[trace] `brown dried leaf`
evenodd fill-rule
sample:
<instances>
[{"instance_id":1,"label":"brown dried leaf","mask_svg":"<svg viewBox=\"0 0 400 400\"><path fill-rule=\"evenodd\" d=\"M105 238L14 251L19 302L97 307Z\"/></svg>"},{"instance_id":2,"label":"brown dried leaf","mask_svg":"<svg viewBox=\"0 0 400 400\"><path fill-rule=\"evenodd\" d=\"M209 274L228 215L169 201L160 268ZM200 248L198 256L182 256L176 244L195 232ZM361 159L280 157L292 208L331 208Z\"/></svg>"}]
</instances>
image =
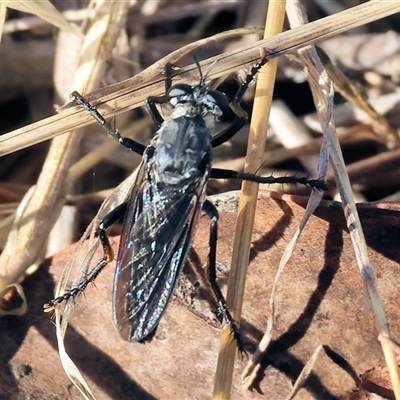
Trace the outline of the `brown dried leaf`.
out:
<instances>
[{"instance_id":1,"label":"brown dried leaf","mask_svg":"<svg viewBox=\"0 0 400 400\"><path fill-rule=\"evenodd\" d=\"M295 399L345 397L358 384L358 375L382 363L383 359L371 315L366 312L362 286L340 205L325 201L311 218L294 254L282 276L277 292L276 311L278 316L269 353L263 359L263 368L258 377L257 388L240 394L240 375L246 360L236 360L232 399L283 399L289 394L291 385L318 345L323 344L326 351L317 361L316 367ZM198 399L210 399L217 357L220 328L209 309L216 307L205 284L203 267L208 251L209 222L202 218L186 274L181 280L176 295L163 320L155 339L146 345L128 343L121 340L112 322L111 301L113 266L105 269L96 282L77 303L66 338L66 344L71 356L86 377L98 399L124 398L159 399L194 397ZM12 398L18 395L70 399L78 397L76 388L68 388L68 380L61 367L55 345L55 330L47 315L42 312L42 304L52 297L52 279L45 268L24 283L29 306L29 313L22 317L6 317L0 320L0 339L4 346L0 374L0 392ZM248 350L252 352L264 331L272 282L282 252L304 213L305 199L291 196L279 196L261 192L257 208L250 264L241 327ZM398 285L399 259L397 248L400 232L400 208L394 203L358 205L372 261L377 268L378 283L394 337L400 338ZM221 266L229 265L232 248L232 233L236 218L234 211L221 213L218 249L218 260ZM53 257L51 270L57 281L73 247ZM227 277L222 269L219 273L219 283L225 284ZM237 198L231 194L230 206L236 204ZM200 273L200 287L192 283L199 280ZM29 375L19 373L22 367Z\"/></svg>"}]
</instances>

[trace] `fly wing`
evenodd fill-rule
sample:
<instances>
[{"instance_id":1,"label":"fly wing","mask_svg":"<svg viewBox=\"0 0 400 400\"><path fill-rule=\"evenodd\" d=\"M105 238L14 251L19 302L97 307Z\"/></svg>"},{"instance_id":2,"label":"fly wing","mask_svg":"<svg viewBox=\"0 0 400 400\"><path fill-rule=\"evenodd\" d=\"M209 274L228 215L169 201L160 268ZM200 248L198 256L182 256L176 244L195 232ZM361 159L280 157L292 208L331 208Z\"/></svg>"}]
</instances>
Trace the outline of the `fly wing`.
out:
<instances>
[{"instance_id":1,"label":"fly wing","mask_svg":"<svg viewBox=\"0 0 400 400\"><path fill-rule=\"evenodd\" d=\"M192 242L202 203L199 199L204 189L204 182L191 190L179 190L170 186L158 187L160 186L145 179L134 188L128 209L119 251L114 282L114 297L113 302L115 323L122 337L129 341L140 341L146 338L157 326L169 302Z\"/></svg>"}]
</instances>

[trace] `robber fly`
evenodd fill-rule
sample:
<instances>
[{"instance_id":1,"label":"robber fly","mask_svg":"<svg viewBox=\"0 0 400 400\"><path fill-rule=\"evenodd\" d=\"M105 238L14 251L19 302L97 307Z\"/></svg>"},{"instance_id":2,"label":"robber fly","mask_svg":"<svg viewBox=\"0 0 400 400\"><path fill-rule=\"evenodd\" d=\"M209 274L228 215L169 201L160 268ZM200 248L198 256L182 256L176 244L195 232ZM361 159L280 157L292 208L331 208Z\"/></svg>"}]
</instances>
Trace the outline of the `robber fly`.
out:
<instances>
[{"instance_id":1,"label":"robber fly","mask_svg":"<svg viewBox=\"0 0 400 400\"><path fill-rule=\"evenodd\" d=\"M202 76L199 64L200 80L197 85L180 84L172 85L171 65L166 67L166 95L158 97L149 97L146 102L147 109L158 128L151 142L147 147L129 138L125 138L104 119L98 111L77 92L71 93L77 104L85 108L109 134L126 147L142 155L142 160L128 201L109 213L99 224L99 238L104 250L104 257L80 284L44 305L45 311L50 311L63 302L83 291L87 286L114 257L105 230L121 218L124 222L115 271L113 298L113 315L118 331L125 340L141 342L151 338L167 307L191 247L201 213L205 212L210 217L210 249L207 268L209 280L218 304L218 313L222 314L240 348L241 344L238 329L229 311L216 279L216 257L218 212L216 208L206 197L206 188L209 178L226 178L248 180L260 183L301 183L321 190L325 189L324 181L293 177L276 178L259 176L212 168L212 148L224 143L236 133L246 122L245 114L239 104L248 86L268 58L264 55L258 63L253 66L230 104L226 95L218 91L208 89L206 83L207 73ZM242 110L231 125L214 137L204 121L207 115L219 117L230 107ZM172 113L167 119L163 119L156 106L168 102L172 105Z\"/></svg>"}]
</instances>

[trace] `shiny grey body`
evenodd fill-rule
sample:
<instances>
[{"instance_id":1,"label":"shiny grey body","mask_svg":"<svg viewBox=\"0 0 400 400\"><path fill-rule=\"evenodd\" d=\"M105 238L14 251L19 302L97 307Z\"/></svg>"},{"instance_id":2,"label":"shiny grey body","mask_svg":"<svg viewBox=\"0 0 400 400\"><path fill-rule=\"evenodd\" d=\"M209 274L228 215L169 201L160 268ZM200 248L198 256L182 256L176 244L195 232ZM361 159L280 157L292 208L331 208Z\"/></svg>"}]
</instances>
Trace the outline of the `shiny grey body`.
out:
<instances>
[{"instance_id":1,"label":"shiny grey body","mask_svg":"<svg viewBox=\"0 0 400 400\"><path fill-rule=\"evenodd\" d=\"M167 307L186 259L192 243L205 196L206 184L210 175L212 158L211 133L203 118L210 113L219 117L222 113L215 100L211 99L203 85L190 87L191 93L175 93L170 93L174 108L170 117L164 121L144 153L127 209L118 255L114 284L113 311L115 323L122 337L129 341L143 341L154 331Z\"/></svg>"}]
</instances>

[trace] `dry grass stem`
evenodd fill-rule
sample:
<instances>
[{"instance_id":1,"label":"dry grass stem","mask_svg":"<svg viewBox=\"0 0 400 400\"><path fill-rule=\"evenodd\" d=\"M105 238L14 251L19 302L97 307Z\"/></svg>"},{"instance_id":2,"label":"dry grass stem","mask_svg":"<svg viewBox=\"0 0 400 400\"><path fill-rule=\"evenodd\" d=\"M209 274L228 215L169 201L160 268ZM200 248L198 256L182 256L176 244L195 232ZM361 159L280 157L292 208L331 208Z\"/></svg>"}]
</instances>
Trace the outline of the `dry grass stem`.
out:
<instances>
[{"instance_id":1,"label":"dry grass stem","mask_svg":"<svg viewBox=\"0 0 400 400\"><path fill-rule=\"evenodd\" d=\"M259 55L259 49L265 47L271 58L293 51L303 46L325 40L348 30L396 13L400 11L400 2L387 2L371 1L336 14L254 43L245 47L207 59L200 64L205 71L216 59L218 62L209 75L210 79L216 78L237 70L244 66L255 62ZM106 118L126 111L141 106L150 93L156 95L164 92L164 81L161 75L166 62L173 62L178 56L173 54L161 60L136 76L127 80L97 91L88 97L101 111ZM67 109L59 114L13 131L0 137L0 156L35 144L67 132L94 123L87 116L85 111L79 108ZM192 82L198 79L197 65L193 64L181 69L179 74L174 82ZM202 41L203 44L214 39L209 38ZM195 42L192 48L197 48Z\"/></svg>"},{"instance_id":2,"label":"dry grass stem","mask_svg":"<svg viewBox=\"0 0 400 400\"><path fill-rule=\"evenodd\" d=\"M274 131L276 136L285 148L290 149L303 148L314 142L314 139L304 125L300 124L297 118L283 101L278 100L273 102L270 115L270 126ZM299 153L298 158L307 172L314 176L315 172L315 168L318 162L318 157L313 157L304 153L303 154Z\"/></svg>"},{"instance_id":3,"label":"dry grass stem","mask_svg":"<svg viewBox=\"0 0 400 400\"><path fill-rule=\"evenodd\" d=\"M389 334L387 321L376 283L376 279L368 255L365 239L353 196L349 179L346 173L346 168L337 137L332 116L333 93L332 84L329 79L327 70L323 67L313 46L309 46L298 51L312 91L314 100L323 130L332 163L336 181L338 186L347 223L364 286L364 290L369 299L372 310L374 314L379 333ZM387 363L395 396L398 400L400 397L400 374L394 353L390 351L389 347L382 343L383 352ZM298 24L306 20L304 9L300 6L288 9L289 20Z\"/></svg>"},{"instance_id":4,"label":"dry grass stem","mask_svg":"<svg viewBox=\"0 0 400 400\"><path fill-rule=\"evenodd\" d=\"M312 371L319 355L319 354L323 348L323 346L322 345L318 345L314 352L302 370L300 374L294 383L291 392L287 398L285 399L288 400L293 400L300 389L303 387L306 380L308 378Z\"/></svg>"},{"instance_id":5,"label":"dry grass stem","mask_svg":"<svg viewBox=\"0 0 400 400\"><path fill-rule=\"evenodd\" d=\"M34 263L45 245L49 231L57 219L63 205L68 187L65 183L65 179L72 161L76 153L80 138L78 134L70 134L56 139L51 146L41 174L20 218L14 225L15 226L13 234L8 241L0 257L2 268L0 274L0 290L4 291L12 284L19 281L25 270ZM80 64L85 67L78 69L77 77L73 86L80 85L91 76L92 81L88 87L97 87L99 80L103 73L102 69L98 67L109 55L111 51L110 43L101 39L97 41L98 45L97 52L93 37L89 37L92 51L84 53ZM106 31L109 32L109 27L113 26L114 41L118 34L115 23L115 16L121 17L118 9L119 14L111 12L109 4L104 15L108 15L109 25L105 24ZM93 74L86 69L92 62ZM98 36L99 30L95 32ZM103 46L107 42L107 47Z\"/></svg>"},{"instance_id":6,"label":"dry grass stem","mask_svg":"<svg viewBox=\"0 0 400 400\"><path fill-rule=\"evenodd\" d=\"M15 32L25 31L44 26L49 24L53 24L53 17L50 22L49 22L35 15L14 20L6 21L4 25L3 34L9 34ZM86 8L85 9L75 10L68 10L60 14L69 22L79 22L84 20L88 18L93 18L94 10ZM68 31L75 34L79 37L83 37L82 36L81 32L68 25ZM59 27L63 30L63 25Z\"/></svg>"},{"instance_id":7,"label":"dry grass stem","mask_svg":"<svg viewBox=\"0 0 400 400\"><path fill-rule=\"evenodd\" d=\"M228 281L227 302L235 321L240 321L250 249L258 189L258 184L243 181L234 241L231 267ZM245 160L244 172L251 173L257 172L262 163L263 152L266 142L266 133L268 129L268 118L272 100L272 96L277 67L277 60L273 59L260 70L256 84L255 99L250 127L247 154ZM222 333L213 395L213 399L230 399L233 369L236 351L236 343L232 340L229 326L225 326ZM266 39L282 31L285 15L285 1L277 1L269 4L264 35Z\"/></svg>"},{"instance_id":8,"label":"dry grass stem","mask_svg":"<svg viewBox=\"0 0 400 400\"><path fill-rule=\"evenodd\" d=\"M330 78L334 85L336 90L341 93L343 97L356 107L365 112L368 117L368 122L373 126L375 130L383 136L387 137L387 147L391 149L400 145L400 137L396 130L392 128L386 117L375 110L366 97L361 92L357 86L348 78L344 74L344 73L333 64L325 53L319 49L318 52Z\"/></svg>"},{"instance_id":9,"label":"dry grass stem","mask_svg":"<svg viewBox=\"0 0 400 400\"><path fill-rule=\"evenodd\" d=\"M49 0L39 0L41 1L33 0L22 0L14 1L16 0L8 1L7 0L2 2L8 7L12 8L28 13L34 14L38 16L47 21L53 25L58 27L62 30L69 32L82 38L81 32L74 26L69 23L66 19L52 4Z\"/></svg>"},{"instance_id":10,"label":"dry grass stem","mask_svg":"<svg viewBox=\"0 0 400 400\"><path fill-rule=\"evenodd\" d=\"M0 28L3 32L0 86L14 90L3 90L2 101L6 104L20 90L30 115L13 124L4 111L0 149L3 177L0 186L0 247L0 315L18 314L38 328L33 337L48 341L47 329L54 335L54 326L36 325L37 309L54 296L50 286L57 282L55 297L81 282L102 252L97 230L101 220L131 195L141 157L110 139L98 125L84 132L80 128L96 122L89 113L69 98L69 92L77 90L108 120L128 110L136 109L109 123L125 136L146 145L154 136L155 125L143 106L147 97L165 93L165 63L175 63L173 83L199 83L199 67L191 62L195 53L212 90L217 88L231 97L239 84L235 78L239 69L249 70L265 52L269 61L258 73L241 104L251 118L249 140L247 126L226 143L213 149L213 167L267 176L299 176L326 177L329 188L326 199L341 196L345 220L339 203L325 199L316 211L323 192L311 191L306 187L275 184L267 188L288 194L258 192L258 184L243 182L240 202L238 193L220 193L238 189L240 180L224 179L207 181L207 194L219 210L218 284L228 285L226 300L236 324L241 323L245 349L252 352L249 360L235 360L237 347L228 324L222 328L216 374L208 361L215 356L219 332L203 321L218 323L204 294L209 290L196 282L207 275L201 267L209 252L210 230L207 220L201 220L183 276L152 343L144 346L121 341L110 317L113 265L96 277L97 293L88 288L86 304L74 295L55 309L58 352L51 356L62 361L55 381L58 387L69 386L69 395L93 400L97 394L110 398L125 398L127 394L142 398L210 397L209 378L214 379L213 399L318 396L320 388L338 397L359 386L358 374L382 362L381 344L396 398L400 400L400 376L396 356L400 348L394 338L399 332L390 281L400 259L392 246L399 207L381 200L399 194L399 96L400 66L396 15L364 28L369 23L400 12L400 2L373 0L320 19L326 2L306 3L312 23L307 23L299 0L264 2L237 2L193 1L149 2L93 1L83 10L66 10L68 2L62 2L58 12L49 1L21 1L0 1ZM78 304L71 323L91 338L87 360L107 359L103 365L74 364L65 346L66 329L76 300ZM186 381L186 362L172 378L166 360L187 359L187 354L196 354L196 373L201 377L195 385ZM24 324L9 326L7 316L0 330L15 348L28 349L35 369L42 366L30 342L14 343L12 328L19 332ZM343 369L332 379L329 373L337 361L327 349L337 345L345 360L354 366L354 372ZM110 387L103 385L104 365L118 364L122 378L107 371L107 377L133 384ZM369 318L353 322L363 314L360 276L376 322L377 333ZM340 330L351 325L362 331L347 348ZM118 246L121 223L114 224L108 231L114 251ZM46 251L55 253L50 269L36 270ZM226 114L212 127L212 135L231 125ZM368 253L354 198L375 202L358 206L369 248ZM178 349L181 337L200 337L182 351ZM8 5L41 16L45 21L13 11L5 12ZM386 309L386 317L369 257L374 263ZM74 334L67 336L67 348L81 349ZM334 84L347 103L334 106ZM375 233L375 212L381 216L382 234ZM170 105L158 104L162 117L168 120ZM85 322L92 306L102 317ZM285 14L285 5L291 29L281 33ZM220 12L225 23L232 12L232 22L222 26L215 23ZM54 141L19 153L15 152L50 139ZM356 350L368 342L368 358ZM312 45L318 42L325 53L319 56ZM12 357L19 362L26 355L18 350ZM316 346L309 345L317 336L325 346ZM83 233L75 246L59 252ZM322 347L328 356L315 363ZM66 20L81 21L79 31ZM350 305L339 292L351 293ZM55 30L49 23L61 28L55 45ZM329 62L337 58L343 73ZM53 103L65 104L53 115ZM335 315L353 306L346 317ZM260 18L269 7L264 28ZM149 363L135 363L144 354ZM289 395L288 382L297 381ZM359 269L352 271L346 264L357 264ZM190 267L199 268L192 280ZM276 78L274 97L279 100L270 105ZM189 307L177 312L181 301ZM347 35L332 37L353 28ZM328 170L328 156L334 165ZM25 384L19 379L16 389ZM232 225L237 229L232 239Z\"/></svg>"}]
</instances>

